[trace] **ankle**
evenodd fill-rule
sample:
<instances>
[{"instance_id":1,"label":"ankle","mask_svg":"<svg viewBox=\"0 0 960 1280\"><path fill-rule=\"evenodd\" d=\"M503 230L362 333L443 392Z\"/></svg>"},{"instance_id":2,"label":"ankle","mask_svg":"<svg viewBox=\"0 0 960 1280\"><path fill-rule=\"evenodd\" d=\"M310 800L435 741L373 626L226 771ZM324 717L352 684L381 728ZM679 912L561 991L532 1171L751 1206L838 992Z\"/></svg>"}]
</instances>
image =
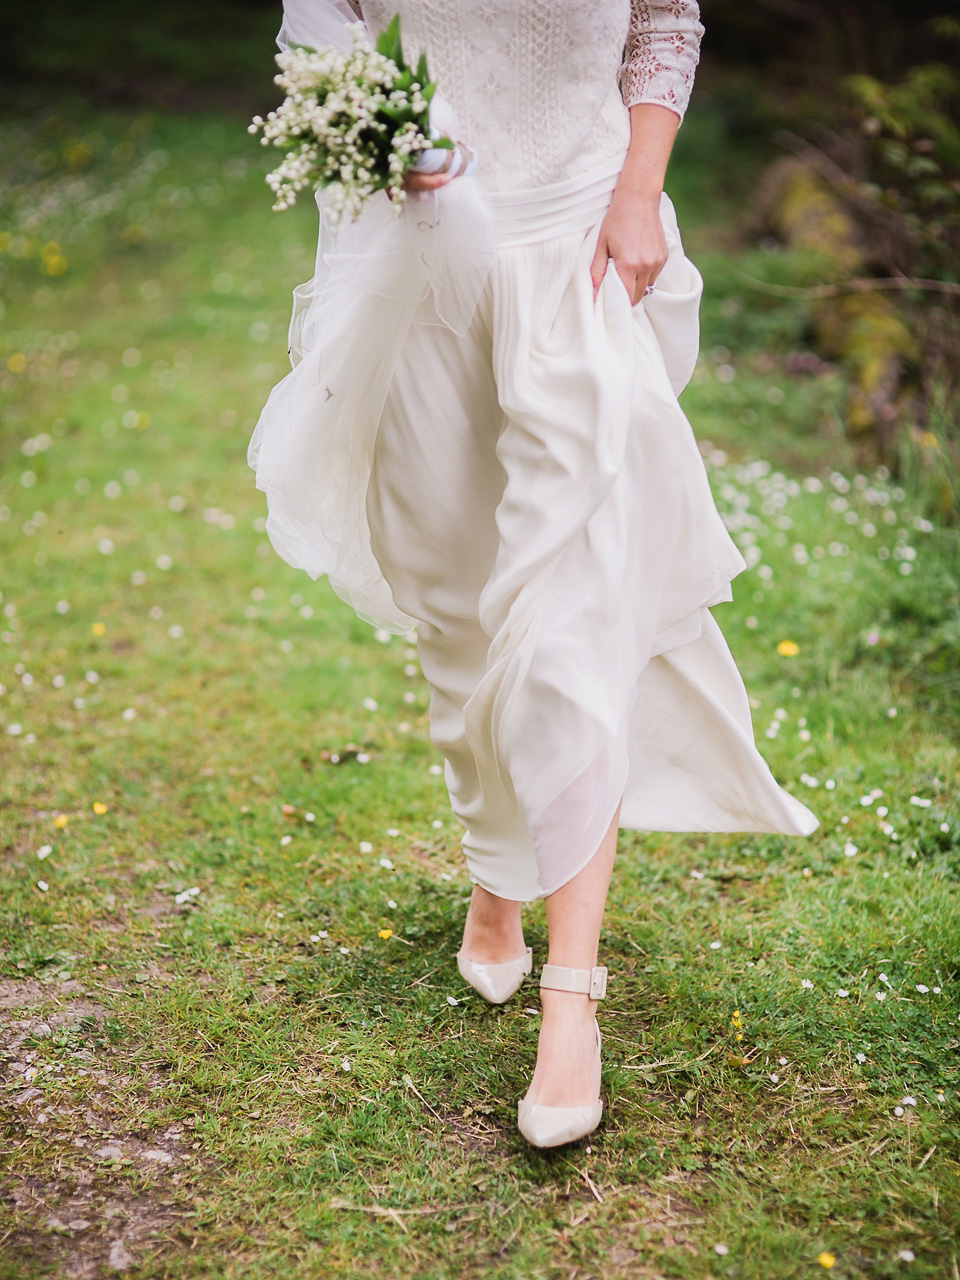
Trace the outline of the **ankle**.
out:
<instances>
[{"instance_id":1,"label":"ankle","mask_svg":"<svg viewBox=\"0 0 960 1280\"><path fill-rule=\"evenodd\" d=\"M569 1024L592 1023L597 1014L598 1002L590 999L588 995L546 988L540 988L540 994L543 1014L545 1018L551 1021L558 1020Z\"/></svg>"}]
</instances>

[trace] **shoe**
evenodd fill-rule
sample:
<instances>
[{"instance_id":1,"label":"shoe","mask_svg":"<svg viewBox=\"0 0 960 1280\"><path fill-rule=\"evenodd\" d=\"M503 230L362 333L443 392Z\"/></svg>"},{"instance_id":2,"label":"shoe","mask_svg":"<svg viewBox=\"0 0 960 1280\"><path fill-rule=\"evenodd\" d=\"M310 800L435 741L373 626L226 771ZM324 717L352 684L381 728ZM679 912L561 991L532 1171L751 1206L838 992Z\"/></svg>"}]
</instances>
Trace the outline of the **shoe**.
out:
<instances>
[{"instance_id":1,"label":"shoe","mask_svg":"<svg viewBox=\"0 0 960 1280\"><path fill-rule=\"evenodd\" d=\"M518 1103L518 1128L523 1137L532 1145L539 1148L550 1148L577 1140L592 1132L600 1123L603 1107L602 1100L578 1106L551 1106L529 1103L523 1098ZM591 970L544 964L541 970L540 987L586 994L595 1002L605 997L606 991L607 969L599 965ZM598 1054L601 1048L601 1037L598 1022L594 1019Z\"/></svg>"},{"instance_id":2,"label":"shoe","mask_svg":"<svg viewBox=\"0 0 960 1280\"><path fill-rule=\"evenodd\" d=\"M484 999L493 1004L501 1004L507 1001L519 988L523 980L532 970L532 947L527 947L523 956L502 962L482 964L473 961L464 956L462 951L457 953L458 969L464 979L479 992Z\"/></svg>"}]
</instances>

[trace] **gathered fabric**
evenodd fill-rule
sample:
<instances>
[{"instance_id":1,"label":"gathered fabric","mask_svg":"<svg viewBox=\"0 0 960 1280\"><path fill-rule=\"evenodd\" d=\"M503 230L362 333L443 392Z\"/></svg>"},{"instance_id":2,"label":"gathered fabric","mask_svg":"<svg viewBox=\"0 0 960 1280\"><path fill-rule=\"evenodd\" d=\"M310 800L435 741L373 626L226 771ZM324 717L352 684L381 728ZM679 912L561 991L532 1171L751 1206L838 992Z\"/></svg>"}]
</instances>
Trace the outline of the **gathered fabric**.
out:
<instances>
[{"instance_id":1,"label":"gathered fabric","mask_svg":"<svg viewBox=\"0 0 960 1280\"><path fill-rule=\"evenodd\" d=\"M290 333L292 370L272 391L250 443L249 459L268 504L267 532L279 555L315 578L326 573L337 593L371 624L401 634L415 629L423 672L429 684L431 737L444 756L446 779L472 880L502 898L530 901L562 888L593 856L620 805L620 825L639 830L810 833L819 825L812 811L778 784L755 744L749 702L739 671L710 607L732 598L731 581L747 566L718 513L693 431L677 400L698 359L701 277L684 252L673 206L664 194L659 211L669 255L652 292L635 305L611 262L595 295L589 270L626 151L629 129L624 102L604 88L637 4L619 0L599 17L586 0L562 0L534 29L528 5L505 0L500 28L464 0L437 9L431 0L402 0L404 22L451 84L469 83L468 45L480 40L493 74L506 76L535 33L550 41L549 76L579 86L592 105L571 153L557 117L542 125L550 179L520 184L510 149L491 182L483 169L509 131L492 104L487 125L464 87L453 106L435 97L437 124L461 138L453 107L472 123L465 141L480 145L480 171L408 201L399 216L382 193L331 238L322 219L315 277L296 291ZM594 35L597 50L570 44L570 25Z\"/></svg>"}]
</instances>

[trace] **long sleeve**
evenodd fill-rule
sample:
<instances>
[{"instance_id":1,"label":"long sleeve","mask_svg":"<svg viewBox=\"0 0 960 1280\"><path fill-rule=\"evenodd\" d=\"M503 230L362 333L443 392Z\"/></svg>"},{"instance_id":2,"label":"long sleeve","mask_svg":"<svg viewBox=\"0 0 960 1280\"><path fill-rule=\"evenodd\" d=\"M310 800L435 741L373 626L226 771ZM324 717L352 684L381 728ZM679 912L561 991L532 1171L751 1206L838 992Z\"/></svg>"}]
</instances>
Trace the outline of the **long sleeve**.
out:
<instances>
[{"instance_id":1,"label":"long sleeve","mask_svg":"<svg viewBox=\"0 0 960 1280\"><path fill-rule=\"evenodd\" d=\"M682 119L690 98L704 29L699 20L699 5L692 0L631 0L631 15L625 57L620 73L620 83L623 100L628 107L638 103L660 104L676 112Z\"/></svg>"}]
</instances>

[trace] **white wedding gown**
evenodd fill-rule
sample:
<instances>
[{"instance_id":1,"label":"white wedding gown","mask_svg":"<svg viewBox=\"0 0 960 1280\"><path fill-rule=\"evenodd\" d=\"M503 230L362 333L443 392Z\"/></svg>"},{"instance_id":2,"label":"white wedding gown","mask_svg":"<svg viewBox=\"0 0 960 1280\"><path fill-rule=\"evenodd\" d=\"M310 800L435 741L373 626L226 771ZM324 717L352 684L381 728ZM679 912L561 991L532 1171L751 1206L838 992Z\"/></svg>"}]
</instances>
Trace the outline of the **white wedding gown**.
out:
<instances>
[{"instance_id":1,"label":"white wedding gown","mask_svg":"<svg viewBox=\"0 0 960 1280\"><path fill-rule=\"evenodd\" d=\"M415 198L398 220L380 196L337 244L321 243L317 278L299 294L292 331L294 370L273 390L251 443L250 458L269 503L268 533L281 556L318 577L322 572L363 617L398 631L416 624L422 668L431 690L431 735L446 759L446 777L471 879L500 897L532 901L563 886L591 859L622 798L621 826L640 830L811 833L819 824L808 808L778 785L756 747L745 686L709 606L732 597L730 581L747 566L718 514L692 430L676 400L697 359L700 277L683 252L671 203L663 196L662 219L671 252L653 294L635 307L611 263L595 300L588 267L630 135L628 103L655 102L684 114L702 30L691 0L363 0L363 18L375 33L399 10L406 55L426 52L431 75L455 113L457 135L480 154L477 179L455 179L422 213ZM495 249L478 276L470 259L468 184L477 183L496 230ZM462 257L425 273L417 237L452 229L465 247ZM310 0L287 0L283 38L315 45ZM473 277L483 286L464 301L458 294Z\"/></svg>"}]
</instances>

